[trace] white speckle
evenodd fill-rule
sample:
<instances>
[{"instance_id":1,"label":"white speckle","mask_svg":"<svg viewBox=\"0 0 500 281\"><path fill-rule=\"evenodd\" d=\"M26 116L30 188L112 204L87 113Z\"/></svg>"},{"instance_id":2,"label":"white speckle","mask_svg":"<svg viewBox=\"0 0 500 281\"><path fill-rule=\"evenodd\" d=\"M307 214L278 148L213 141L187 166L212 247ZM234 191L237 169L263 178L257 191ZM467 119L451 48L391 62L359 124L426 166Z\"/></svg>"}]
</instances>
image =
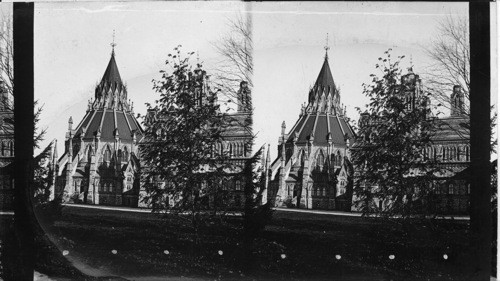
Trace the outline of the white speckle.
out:
<instances>
[{"instance_id":1,"label":"white speckle","mask_svg":"<svg viewBox=\"0 0 500 281\"><path fill-rule=\"evenodd\" d=\"M335 255L335 257L338 261L339 260L341 259L341 255Z\"/></svg>"},{"instance_id":2,"label":"white speckle","mask_svg":"<svg viewBox=\"0 0 500 281\"><path fill-rule=\"evenodd\" d=\"M220 251L219 249L218 254L222 256L223 255L223 251L221 249Z\"/></svg>"},{"instance_id":3,"label":"white speckle","mask_svg":"<svg viewBox=\"0 0 500 281\"><path fill-rule=\"evenodd\" d=\"M112 254L117 254L117 250L112 250L112 252L111 250Z\"/></svg>"},{"instance_id":4,"label":"white speckle","mask_svg":"<svg viewBox=\"0 0 500 281\"><path fill-rule=\"evenodd\" d=\"M444 254L443 257L446 261L448 259L448 255L446 254Z\"/></svg>"},{"instance_id":5,"label":"white speckle","mask_svg":"<svg viewBox=\"0 0 500 281\"><path fill-rule=\"evenodd\" d=\"M68 250L63 250L62 254L64 255L62 256L66 256L70 253L69 252Z\"/></svg>"},{"instance_id":6,"label":"white speckle","mask_svg":"<svg viewBox=\"0 0 500 281\"><path fill-rule=\"evenodd\" d=\"M285 259L286 258L286 254L281 254L281 259Z\"/></svg>"},{"instance_id":7,"label":"white speckle","mask_svg":"<svg viewBox=\"0 0 500 281\"><path fill-rule=\"evenodd\" d=\"M168 250L164 250L164 254L168 255L170 252Z\"/></svg>"},{"instance_id":8,"label":"white speckle","mask_svg":"<svg viewBox=\"0 0 500 281\"><path fill-rule=\"evenodd\" d=\"M393 260L395 257L394 255L389 255L389 259Z\"/></svg>"}]
</instances>

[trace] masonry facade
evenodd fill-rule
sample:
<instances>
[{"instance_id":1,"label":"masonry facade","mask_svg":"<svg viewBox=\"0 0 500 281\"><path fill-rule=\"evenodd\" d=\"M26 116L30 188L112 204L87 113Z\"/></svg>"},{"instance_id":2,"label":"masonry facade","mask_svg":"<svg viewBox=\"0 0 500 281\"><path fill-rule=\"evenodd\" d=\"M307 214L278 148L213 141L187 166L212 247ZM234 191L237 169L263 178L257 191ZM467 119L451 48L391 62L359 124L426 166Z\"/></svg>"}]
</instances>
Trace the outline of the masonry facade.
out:
<instances>
[{"instance_id":1,"label":"masonry facade","mask_svg":"<svg viewBox=\"0 0 500 281\"><path fill-rule=\"evenodd\" d=\"M115 58L114 48L110 60L100 83L96 86L94 100L90 100L84 118L73 128L73 118L69 118L65 142L65 150L58 162L58 175L56 183L56 194L61 195L66 202L78 202L90 204L137 206L139 198L140 166L140 161L138 153L138 144L143 136L143 130L134 116L133 107L128 99L127 89L120 76Z\"/></svg>"},{"instance_id":2,"label":"masonry facade","mask_svg":"<svg viewBox=\"0 0 500 281\"><path fill-rule=\"evenodd\" d=\"M222 202L215 203L216 198L210 198L209 202L205 202L210 206L221 203L230 209L239 209L243 207L244 203L244 192L245 178L241 176L245 164L252 156L253 134L252 130L253 122L252 93L247 81L241 81L236 96L236 101L237 109L233 112L229 113L224 117L226 121L222 134L222 140L213 146L213 153L224 155L225 161L224 165L228 168L220 180L221 188L230 195ZM211 90L209 81L209 77L206 72L196 68L189 77L194 80L192 93L199 102L198 107L208 102L217 102L219 101L210 101L208 97ZM146 116L146 126L149 126L158 120L154 110L150 110ZM150 207L150 203L145 200L140 200L139 207ZM147 191L141 187L139 198L147 198Z\"/></svg>"},{"instance_id":3,"label":"masonry facade","mask_svg":"<svg viewBox=\"0 0 500 281\"><path fill-rule=\"evenodd\" d=\"M450 91L450 115L437 120L438 131L432 138L432 146L428 148L427 153L429 157L436 158L445 172L434 182L436 196L439 197L437 211L446 214L469 214L469 208L470 184L469 177L464 175L464 171L468 169L471 163L470 150L470 136L469 132L470 124L470 119L465 108L464 94L460 86L454 86Z\"/></svg>"},{"instance_id":4,"label":"masonry facade","mask_svg":"<svg viewBox=\"0 0 500 281\"><path fill-rule=\"evenodd\" d=\"M435 206L428 206L435 209L432 212L440 214L467 214L469 210L469 204L470 184L467 176L464 176L464 172L470 165L470 154L469 117L465 108L465 96L460 86L454 86L450 91L449 101L450 115L445 117L435 119L435 132L431 137L430 145L425 150L425 156L430 158L436 160L438 172L435 175L435 180L432 181L432 187ZM410 67L407 73L401 77L401 84L406 86L408 90L404 92L402 98L405 101L407 110L412 110L414 106L413 102L416 96L424 94L424 86L419 76L412 71L414 70ZM357 125L361 128L370 124L367 116L362 114ZM385 202L383 198L373 198L375 205L384 208ZM359 211L359 207L354 204L351 209L354 211Z\"/></svg>"},{"instance_id":5,"label":"masonry facade","mask_svg":"<svg viewBox=\"0 0 500 281\"><path fill-rule=\"evenodd\" d=\"M353 169L350 159L349 147L354 140L355 134L348 122L345 111L340 102L340 92L334 81L329 64L328 54L326 54L322 67L314 85L309 92L307 106L302 106L299 118L288 133L286 133L286 125L283 121L278 148L278 156L269 167L268 192L268 199L277 207L283 206L313 209L326 209L349 210L352 196L352 181Z\"/></svg>"},{"instance_id":6,"label":"masonry facade","mask_svg":"<svg viewBox=\"0 0 500 281\"><path fill-rule=\"evenodd\" d=\"M0 80L0 210L12 210L14 184L13 175L14 147L14 130L13 99L12 95L3 84Z\"/></svg>"}]
</instances>

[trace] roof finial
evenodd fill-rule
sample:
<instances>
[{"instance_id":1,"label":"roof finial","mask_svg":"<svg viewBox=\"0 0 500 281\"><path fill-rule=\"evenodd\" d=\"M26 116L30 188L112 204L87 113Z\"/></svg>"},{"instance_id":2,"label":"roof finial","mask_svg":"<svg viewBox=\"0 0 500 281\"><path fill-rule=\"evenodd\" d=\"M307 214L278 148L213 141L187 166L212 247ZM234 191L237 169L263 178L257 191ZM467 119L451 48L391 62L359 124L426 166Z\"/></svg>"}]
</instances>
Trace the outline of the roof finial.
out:
<instances>
[{"instance_id":1,"label":"roof finial","mask_svg":"<svg viewBox=\"0 0 500 281\"><path fill-rule=\"evenodd\" d=\"M329 45L328 34L327 32L326 39L326 43L324 48L325 50L325 59L328 59L328 50L330 49Z\"/></svg>"},{"instance_id":2,"label":"roof finial","mask_svg":"<svg viewBox=\"0 0 500 281\"><path fill-rule=\"evenodd\" d=\"M112 47L112 54L114 54L114 48L117 44L115 42L115 30L113 30L113 40L111 44L110 44Z\"/></svg>"},{"instance_id":3,"label":"roof finial","mask_svg":"<svg viewBox=\"0 0 500 281\"><path fill-rule=\"evenodd\" d=\"M408 70L409 72L413 72L413 63L412 54L410 54L410 58Z\"/></svg>"},{"instance_id":4,"label":"roof finial","mask_svg":"<svg viewBox=\"0 0 500 281\"><path fill-rule=\"evenodd\" d=\"M199 49L197 52L197 59L196 57L197 61L197 65L198 67L200 63L199 62Z\"/></svg>"}]
</instances>

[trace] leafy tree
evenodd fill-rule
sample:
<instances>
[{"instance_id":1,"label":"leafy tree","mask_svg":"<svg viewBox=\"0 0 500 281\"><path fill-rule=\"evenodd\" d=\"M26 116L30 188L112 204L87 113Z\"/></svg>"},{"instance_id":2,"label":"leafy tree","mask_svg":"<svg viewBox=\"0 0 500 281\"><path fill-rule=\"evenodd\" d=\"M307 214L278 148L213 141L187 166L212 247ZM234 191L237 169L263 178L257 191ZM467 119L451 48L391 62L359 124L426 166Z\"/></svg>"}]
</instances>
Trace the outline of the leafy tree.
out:
<instances>
[{"instance_id":1,"label":"leafy tree","mask_svg":"<svg viewBox=\"0 0 500 281\"><path fill-rule=\"evenodd\" d=\"M355 179L355 202L361 209L365 215L373 213L385 216L401 215L405 217L420 214L425 214L433 209L428 207L432 202L433 194L432 183L434 176L439 170L434 159L430 159L426 152L431 143L431 137L434 131L434 118L430 116L431 112L428 103L428 94L417 90L418 82L411 79L407 81L402 80L402 71L399 65L404 56L399 57L393 61L389 49L376 65L379 75L371 74L372 80L371 84L363 84L364 88L363 92L370 100L364 113L358 108L361 116L358 139L352 153L352 162L357 169ZM382 204L376 204L380 200Z\"/></svg>"},{"instance_id":2,"label":"leafy tree","mask_svg":"<svg viewBox=\"0 0 500 281\"><path fill-rule=\"evenodd\" d=\"M250 14L247 13L245 18L242 14L238 14L235 18L228 20L227 24L229 28L229 32L223 35L217 42L213 43L214 47L221 57L215 68L216 84L222 91L224 95L239 106L246 106L252 115L254 108L250 105L242 105L238 103L242 100L237 96L241 93L237 90L241 81L247 82L249 88L253 88L253 51L252 20ZM265 167L257 168L257 164L262 158L262 148L256 152L254 156L246 161L242 175L245 180L245 186L244 190L245 198L245 204L243 216L244 220L243 243L247 268L245 270L251 270L253 262L252 254L254 241L261 233L273 215L269 204L262 204L262 196L265 191ZM242 127L252 134L252 141L247 145L252 146L255 139L252 129L252 123L246 123L238 122L238 125Z\"/></svg>"},{"instance_id":3,"label":"leafy tree","mask_svg":"<svg viewBox=\"0 0 500 281\"><path fill-rule=\"evenodd\" d=\"M243 243L245 258L246 261L244 270L251 270L254 263L254 259L252 254L254 246L255 239L259 237L262 232L271 219L272 215L271 205L268 203L262 204L263 193L266 192L265 185L265 174L263 166L258 167L259 162L261 162L263 151L263 147L261 147L251 158L246 161L242 174L245 179L244 193L245 197L245 201L243 217Z\"/></svg>"},{"instance_id":4,"label":"leafy tree","mask_svg":"<svg viewBox=\"0 0 500 281\"><path fill-rule=\"evenodd\" d=\"M174 49L173 54L169 54L165 63L170 70L162 70L162 79L153 81L153 88L159 95L159 99L153 104L147 104L148 116L142 121L145 126L145 137L139 146L142 163L142 183L146 192L145 201L150 204L154 212L161 212L188 213L196 230L203 214L215 214L226 209L225 201L228 191L223 189L221 180L231 169L226 153L221 150L222 134L228 123L227 114L220 112L217 100L217 91L211 91L209 77L200 64L193 66L189 61L193 53L183 56L180 45Z\"/></svg>"}]
</instances>

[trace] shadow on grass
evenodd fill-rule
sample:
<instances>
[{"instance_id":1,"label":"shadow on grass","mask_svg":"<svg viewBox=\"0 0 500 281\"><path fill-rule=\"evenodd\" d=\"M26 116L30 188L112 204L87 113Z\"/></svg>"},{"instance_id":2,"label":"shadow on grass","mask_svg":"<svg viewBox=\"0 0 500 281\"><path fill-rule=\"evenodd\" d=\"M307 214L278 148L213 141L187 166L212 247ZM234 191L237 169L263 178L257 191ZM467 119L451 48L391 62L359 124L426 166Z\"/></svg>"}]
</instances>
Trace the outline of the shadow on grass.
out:
<instances>
[{"instance_id":1,"label":"shadow on grass","mask_svg":"<svg viewBox=\"0 0 500 281\"><path fill-rule=\"evenodd\" d=\"M433 224L418 222L403 225L383 219L330 216L277 211L261 238L255 242L253 271L244 274L242 270L249 262L244 258L241 240L241 218L227 218L223 224L207 220L196 238L188 222L173 216L163 217L146 213L135 213L72 207L65 208L62 218L46 231L48 236L55 243L59 251L66 250L70 253L65 257L77 267L82 267L117 276L128 277L148 276L169 277L189 276L196 278L245 279L298 279L361 280L466 280L467 272L463 262L466 257L467 234L468 222L437 222Z\"/></svg>"}]
</instances>

